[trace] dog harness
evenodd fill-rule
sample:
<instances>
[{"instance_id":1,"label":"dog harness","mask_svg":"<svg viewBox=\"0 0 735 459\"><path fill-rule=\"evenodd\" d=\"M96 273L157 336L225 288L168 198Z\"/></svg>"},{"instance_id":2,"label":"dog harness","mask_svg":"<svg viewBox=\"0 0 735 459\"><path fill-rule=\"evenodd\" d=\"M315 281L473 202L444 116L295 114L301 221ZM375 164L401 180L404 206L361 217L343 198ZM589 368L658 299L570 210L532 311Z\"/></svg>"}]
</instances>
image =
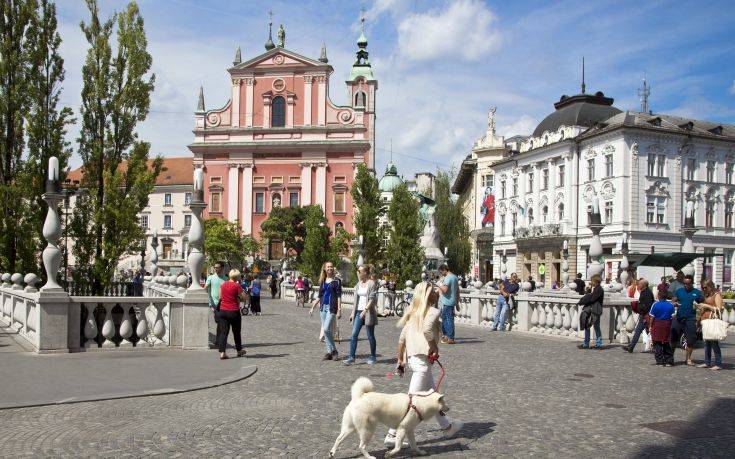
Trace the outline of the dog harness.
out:
<instances>
[{"instance_id":1,"label":"dog harness","mask_svg":"<svg viewBox=\"0 0 735 459\"><path fill-rule=\"evenodd\" d=\"M417 407L414 405L412 400L413 394L408 394L409 398L409 402L406 410L403 417L404 418L407 416L411 409L413 409L419 418L420 421L423 421L423 418Z\"/></svg>"}]
</instances>

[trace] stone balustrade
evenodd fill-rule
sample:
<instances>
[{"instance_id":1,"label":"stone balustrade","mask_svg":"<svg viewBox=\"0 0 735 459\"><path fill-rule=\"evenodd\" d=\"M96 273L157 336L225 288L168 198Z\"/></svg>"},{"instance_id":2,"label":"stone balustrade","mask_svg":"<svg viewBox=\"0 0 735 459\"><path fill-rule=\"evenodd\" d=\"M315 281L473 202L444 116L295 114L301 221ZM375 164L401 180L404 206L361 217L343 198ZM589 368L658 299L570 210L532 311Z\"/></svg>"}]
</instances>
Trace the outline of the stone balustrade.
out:
<instances>
[{"instance_id":1,"label":"stone balustrade","mask_svg":"<svg viewBox=\"0 0 735 459\"><path fill-rule=\"evenodd\" d=\"M96 350L130 350L152 348L209 349L209 333L208 329L209 311L206 294L201 291L191 292L187 291L188 280L186 276L158 276L146 279L143 286L143 296L100 296L70 295L61 288L37 290L35 284L39 281L35 274L22 275L5 273L0 278L0 325L8 328L35 351L39 353L74 352Z\"/></svg>"}]
</instances>

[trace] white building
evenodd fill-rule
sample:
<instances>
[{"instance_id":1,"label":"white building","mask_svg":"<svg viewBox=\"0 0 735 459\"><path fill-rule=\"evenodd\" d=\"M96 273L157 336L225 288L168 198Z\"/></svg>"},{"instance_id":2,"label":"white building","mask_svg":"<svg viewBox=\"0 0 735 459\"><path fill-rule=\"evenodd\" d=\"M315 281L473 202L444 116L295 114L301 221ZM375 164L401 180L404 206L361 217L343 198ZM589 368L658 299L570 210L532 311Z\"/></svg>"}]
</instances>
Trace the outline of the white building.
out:
<instances>
[{"instance_id":1,"label":"white building","mask_svg":"<svg viewBox=\"0 0 735 459\"><path fill-rule=\"evenodd\" d=\"M463 212L471 230L472 260L471 274L484 282L491 281L493 274L493 252L492 248L494 232L493 226L495 185L492 164L507 156L509 149L506 145L512 140L507 141L501 136L496 135L494 117L496 109L492 108L488 115L488 125L485 135L476 140L469 155L463 161L459 171L452 186L452 193L459 195L460 200L464 205Z\"/></svg>"},{"instance_id":2,"label":"white building","mask_svg":"<svg viewBox=\"0 0 735 459\"><path fill-rule=\"evenodd\" d=\"M158 268L167 272L178 273L184 268L188 244L187 236L192 216L188 207L191 197L193 182L193 157L164 157L162 173L158 176L153 192L149 196L149 202L139 215L140 225L146 229L147 240L146 251L146 269L150 271L150 262L152 250L151 243L154 231L158 233ZM135 269L140 267L140 254L130 254L123 257L118 264L119 269ZM81 182L83 171L81 167L69 172L67 179L70 183ZM69 265L74 265L73 256L70 252ZM69 213L73 211L74 197L72 197Z\"/></svg>"},{"instance_id":3,"label":"white building","mask_svg":"<svg viewBox=\"0 0 735 459\"><path fill-rule=\"evenodd\" d=\"M569 243L570 280L578 272L584 273L591 236L587 212L594 194L598 194L604 227L601 237L606 278L616 279L623 231L628 233L631 253L681 252L683 216L687 198L694 201L697 230L694 236L694 246L699 253L712 254L695 262L695 279L706 277L725 287L732 286L732 256L735 249L733 206L735 199L735 126L656 114L621 111L613 106L613 100L599 93L561 97L555 105L556 110L542 121L531 136L520 142L518 150L492 165L496 195L496 222L494 234L494 277L500 277L500 262L505 254L508 275L514 271L526 279L530 274L549 287L561 277L561 250L564 239Z\"/></svg>"}]
</instances>

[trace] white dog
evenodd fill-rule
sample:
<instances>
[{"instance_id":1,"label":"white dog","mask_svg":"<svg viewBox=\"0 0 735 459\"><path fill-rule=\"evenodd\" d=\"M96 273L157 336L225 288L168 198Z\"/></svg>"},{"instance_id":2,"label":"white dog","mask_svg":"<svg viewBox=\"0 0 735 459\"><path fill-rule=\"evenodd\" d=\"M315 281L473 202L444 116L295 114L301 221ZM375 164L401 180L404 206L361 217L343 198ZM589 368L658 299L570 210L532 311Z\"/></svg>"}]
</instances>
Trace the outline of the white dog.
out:
<instances>
[{"instance_id":1,"label":"white dog","mask_svg":"<svg viewBox=\"0 0 735 459\"><path fill-rule=\"evenodd\" d=\"M416 426L425 419L431 418L441 411L448 411L443 395L431 390L410 395L404 393L388 394L373 392L373 384L368 378L360 377L353 384L351 390L351 401L344 410L342 421L341 430L330 453L330 457L334 456L341 442L353 431L357 431L359 438L359 448L366 459L376 459L368 453L366 448L374 433L376 426L380 423L396 429L395 448L384 455L387 459L399 452L403 444L404 436L408 439L412 451L418 454L426 454L418 449L414 434Z\"/></svg>"}]
</instances>

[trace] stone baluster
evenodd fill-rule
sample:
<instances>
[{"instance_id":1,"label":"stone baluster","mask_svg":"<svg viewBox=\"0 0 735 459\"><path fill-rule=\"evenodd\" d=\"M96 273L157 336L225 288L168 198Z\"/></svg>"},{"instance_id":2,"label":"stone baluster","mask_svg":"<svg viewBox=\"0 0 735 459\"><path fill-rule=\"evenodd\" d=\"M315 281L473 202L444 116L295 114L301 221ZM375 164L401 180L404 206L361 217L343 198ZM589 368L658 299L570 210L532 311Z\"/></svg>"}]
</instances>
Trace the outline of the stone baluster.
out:
<instances>
[{"instance_id":1,"label":"stone baluster","mask_svg":"<svg viewBox=\"0 0 735 459\"><path fill-rule=\"evenodd\" d=\"M103 348L114 348L115 346L113 339L115 335L115 327L114 322L112 318L112 309L114 306L114 304L104 303L102 305L105 310L105 317L103 322L102 331L102 335L104 338L102 345Z\"/></svg>"},{"instance_id":2,"label":"stone baluster","mask_svg":"<svg viewBox=\"0 0 735 459\"><path fill-rule=\"evenodd\" d=\"M138 322L136 328L136 334L139 339L137 346L140 347L141 345L148 344L148 324L147 319L145 313L145 305L137 308L136 315Z\"/></svg>"},{"instance_id":3,"label":"stone baluster","mask_svg":"<svg viewBox=\"0 0 735 459\"><path fill-rule=\"evenodd\" d=\"M554 319L553 324L554 330L554 334L562 334L563 330L562 328L563 322L562 312L558 303L554 303L552 309Z\"/></svg>"},{"instance_id":4,"label":"stone baluster","mask_svg":"<svg viewBox=\"0 0 735 459\"><path fill-rule=\"evenodd\" d=\"M189 243L191 250L188 259L189 268L192 276L192 282L188 289L192 291L203 289L200 283L202 269L204 261L203 246L204 248L204 234L202 220L202 213L206 206L203 199L203 170L197 167L194 172L194 187L193 198L189 206L193 216L188 236Z\"/></svg>"},{"instance_id":5,"label":"stone baluster","mask_svg":"<svg viewBox=\"0 0 735 459\"><path fill-rule=\"evenodd\" d=\"M12 286L11 279L12 275L9 273L3 273L2 276L2 286L6 288L8 288Z\"/></svg>"},{"instance_id":6,"label":"stone baluster","mask_svg":"<svg viewBox=\"0 0 735 459\"><path fill-rule=\"evenodd\" d=\"M130 319L129 310L129 304L123 304L123 316L122 321L120 325L119 333L122 338L120 345L120 347L133 347L133 343L129 340L133 333L132 323Z\"/></svg>"},{"instance_id":7,"label":"stone baluster","mask_svg":"<svg viewBox=\"0 0 735 459\"><path fill-rule=\"evenodd\" d=\"M159 304L153 304L156 310L156 317L153 329L154 339L154 347L162 346L166 345L163 338L166 333L165 323L163 319L163 306L159 306Z\"/></svg>"},{"instance_id":8,"label":"stone baluster","mask_svg":"<svg viewBox=\"0 0 735 459\"><path fill-rule=\"evenodd\" d=\"M538 311L538 327L540 333L544 333L546 325L546 302L539 302L537 307Z\"/></svg>"},{"instance_id":9,"label":"stone baluster","mask_svg":"<svg viewBox=\"0 0 735 459\"><path fill-rule=\"evenodd\" d=\"M15 290L23 290L22 281L23 283L23 278L22 274L18 273L14 273L11 278L12 283L13 281L12 289Z\"/></svg>"},{"instance_id":10,"label":"stone baluster","mask_svg":"<svg viewBox=\"0 0 735 459\"><path fill-rule=\"evenodd\" d=\"M553 311L551 303L546 303L545 305L546 327L545 326L546 333L553 334L555 321L554 311Z\"/></svg>"},{"instance_id":11,"label":"stone baluster","mask_svg":"<svg viewBox=\"0 0 735 459\"><path fill-rule=\"evenodd\" d=\"M531 326L530 331L537 332L539 331L540 315L541 304L537 301L529 301L529 306L532 310L530 321Z\"/></svg>"},{"instance_id":12,"label":"stone baluster","mask_svg":"<svg viewBox=\"0 0 735 459\"><path fill-rule=\"evenodd\" d=\"M157 248L159 244L158 241L158 232L157 228L153 228L153 235L151 241L151 249L152 247L151 256L151 272L154 277L158 277L158 264L157 266L158 259Z\"/></svg>"},{"instance_id":13,"label":"stone baluster","mask_svg":"<svg viewBox=\"0 0 735 459\"><path fill-rule=\"evenodd\" d=\"M570 335L570 330L572 323L572 319L570 309L570 304L562 304L562 317L563 315L562 324L563 329L562 333L565 337Z\"/></svg>"},{"instance_id":14,"label":"stone baluster","mask_svg":"<svg viewBox=\"0 0 735 459\"><path fill-rule=\"evenodd\" d=\"M188 280L187 276L182 273L176 279L176 284L178 288L177 291L180 295L183 295L186 290L187 286Z\"/></svg>"},{"instance_id":15,"label":"stone baluster","mask_svg":"<svg viewBox=\"0 0 735 459\"><path fill-rule=\"evenodd\" d=\"M94 315L94 305L90 303L84 303L84 307L86 307L87 311L87 319L84 326L84 333L85 339L84 348L95 348L99 346L95 340L98 334L98 329Z\"/></svg>"}]
</instances>

